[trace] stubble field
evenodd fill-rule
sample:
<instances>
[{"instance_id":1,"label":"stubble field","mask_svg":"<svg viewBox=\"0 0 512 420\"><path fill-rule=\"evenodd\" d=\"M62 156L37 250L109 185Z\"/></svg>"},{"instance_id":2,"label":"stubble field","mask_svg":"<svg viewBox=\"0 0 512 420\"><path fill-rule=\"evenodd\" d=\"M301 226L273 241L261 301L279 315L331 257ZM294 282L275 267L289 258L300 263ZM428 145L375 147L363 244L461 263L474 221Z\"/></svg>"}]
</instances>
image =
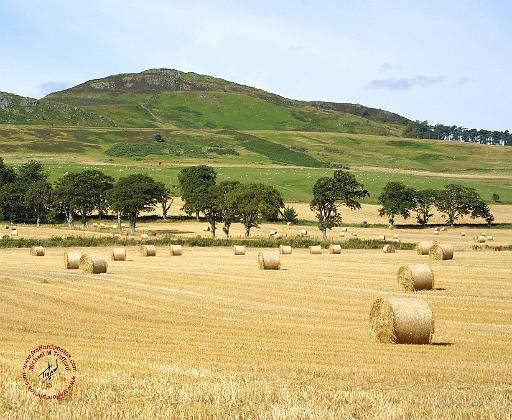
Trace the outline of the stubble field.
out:
<instances>
[{"instance_id":1,"label":"stubble field","mask_svg":"<svg viewBox=\"0 0 512 420\"><path fill-rule=\"evenodd\" d=\"M409 250L386 255L379 251L343 251L341 255L310 255L304 250L295 250L291 256L282 256L282 271L260 271L257 265L257 250L249 248L246 256L234 256L229 248L186 248L182 257L171 257L163 246L155 257L141 257L136 247L130 247L127 262L109 262L108 274L89 275L62 267L63 249L48 249L45 257L31 257L26 249L0 250L0 330L2 334L0 359L0 418L15 418L227 418L508 418L512 409L512 290L510 283L512 252L457 252L453 261L432 262L435 278L435 290L415 293L431 305L435 320L433 345L396 345L371 342L368 321L370 304L379 296L403 296L396 283L396 273L401 264L429 261ZM23 360L34 347L50 343L68 349L77 365L77 380L71 394L58 401L43 401L26 391L21 375ZM92 251L108 255L108 248L99 248Z\"/></svg>"}]
</instances>

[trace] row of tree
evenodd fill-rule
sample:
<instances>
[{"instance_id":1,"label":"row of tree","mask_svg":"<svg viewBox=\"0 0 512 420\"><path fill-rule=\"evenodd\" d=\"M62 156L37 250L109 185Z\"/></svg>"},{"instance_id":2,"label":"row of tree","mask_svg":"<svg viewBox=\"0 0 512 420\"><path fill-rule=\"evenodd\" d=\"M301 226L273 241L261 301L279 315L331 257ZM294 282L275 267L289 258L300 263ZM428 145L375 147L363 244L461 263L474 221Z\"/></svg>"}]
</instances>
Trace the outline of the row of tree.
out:
<instances>
[{"instance_id":1,"label":"row of tree","mask_svg":"<svg viewBox=\"0 0 512 420\"><path fill-rule=\"evenodd\" d=\"M394 218L399 215L406 219L410 218L411 212L416 212L416 219L420 225L425 226L433 216L432 212L434 207L446 218L447 223L453 225L457 219L468 215L472 218L483 218L489 225L495 220L489 208L475 189L456 184L449 184L444 189L438 190L428 189L419 191L407 186L400 182L388 182L377 200L382 206L379 210L380 216L388 216L390 225L394 225Z\"/></svg>"},{"instance_id":2,"label":"row of tree","mask_svg":"<svg viewBox=\"0 0 512 420\"><path fill-rule=\"evenodd\" d=\"M412 121L407 124L403 134L404 137L408 137L426 139L435 139L455 141L470 142L482 144L501 145L512 146L512 134L508 130L502 131L497 131L470 129L458 126L448 126L440 124L433 125L429 125L428 121Z\"/></svg>"},{"instance_id":3,"label":"row of tree","mask_svg":"<svg viewBox=\"0 0 512 420\"><path fill-rule=\"evenodd\" d=\"M55 223L59 215L64 215L70 228L74 228L74 221L77 216L84 227L91 215L96 212L100 219L108 211L115 213L120 229L122 217L128 218L131 230L135 231L137 220L141 212L153 210L160 204L165 219L176 192L147 175L134 174L115 179L98 170L88 170L64 175L51 185L42 163L31 161L15 169L0 158L0 215L4 220L17 221L35 221L38 226L42 217L49 223ZM241 183L237 181L224 181L217 183L217 175L213 168L203 165L183 168L178 177L184 211L190 215L203 216L209 224L211 237L216 237L217 223L222 223L222 230L228 237L232 223L243 223L246 236L264 220L274 221L280 219L292 222L297 221L297 214L292 207L285 207L281 193L273 186L257 183ZM415 211L418 223L425 226L432 217L434 207L445 216L447 223L452 224L461 217L483 218L490 225L494 219L488 206L474 189L455 184L447 185L443 190L424 190L418 191L399 182L389 182L379 197L379 215L388 217L390 223L394 224L395 217L399 215L407 219ZM352 209L359 209L361 200L370 195L352 173L339 169L330 177L320 177L314 185L310 208L315 212L324 240L328 229L341 225L342 217L339 211L342 205Z\"/></svg>"},{"instance_id":4,"label":"row of tree","mask_svg":"<svg viewBox=\"0 0 512 420\"><path fill-rule=\"evenodd\" d=\"M85 227L88 218L95 212L99 215L100 220L108 209L118 215L118 226L122 216L129 218L131 230L135 230L137 219L141 212L153 209L157 204L161 204L165 215L172 201L170 190L163 184L146 175L136 174L121 177L116 181L110 176L98 170L85 170L80 172L66 174L51 184L42 164L36 161L31 161L20 166L17 170L5 164L0 157L0 217L11 222L34 220L38 226L42 217L49 223L55 223L59 214L65 215L69 228L73 228L76 215Z\"/></svg>"}]
</instances>

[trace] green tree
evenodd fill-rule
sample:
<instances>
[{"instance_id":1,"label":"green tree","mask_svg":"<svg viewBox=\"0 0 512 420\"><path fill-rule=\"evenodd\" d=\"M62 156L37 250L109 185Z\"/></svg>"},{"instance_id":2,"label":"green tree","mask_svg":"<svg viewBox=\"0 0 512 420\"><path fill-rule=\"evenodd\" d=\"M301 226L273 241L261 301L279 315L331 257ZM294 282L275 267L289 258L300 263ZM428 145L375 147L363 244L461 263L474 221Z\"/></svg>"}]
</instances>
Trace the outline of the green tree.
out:
<instances>
[{"instance_id":1,"label":"green tree","mask_svg":"<svg viewBox=\"0 0 512 420\"><path fill-rule=\"evenodd\" d=\"M347 171L335 171L333 177L323 177L318 179L313 188L313 198L310 204L311 210L315 212L319 223L319 228L322 232L322 237L325 241L327 237L327 230L340 225L342 221L342 218L338 211L340 206L343 205L351 209L359 209L361 206L359 201L370 195L362 184L357 181L354 175Z\"/></svg>"},{"instance_id":2,"label":"green tree","mask_svg":"<svg viewBox=\"0 0 512 420\"><path fill-rule=\"evenodd\" d=\"M262 214L269 211L269 207L266 201L266 193L268 190L266 185L259 183L249 183L247 184L240 184L233 190L226 195L226 206L232 208L244 226L245 230L245 236L249 237L251 228L258 227L262 218Z\"/></svg>"},{"instance_id":3,"label":"green tree","mask_svg":"<svg viewBox=\"0 0 512 420\"><path fill-rule=\"evenodd\" d=\"M37 227L40 227L40 217L50 208L52 201L52 185L45 179L33 182L28 187L24 194L24 206L35 215Z\"/></svg>"},{"instance_id":4,"label":"green tree","mask_svg":"<svg viewBox=\"0 0 512 420\"><path fill-rule=\"evenodd\" d=\"M45 180L49 177L48 176L43 165L39 161L32 160L24 164L19 167L17 173L17 180L21 186L28 186L30 183Z\"/></svg>"},{"instance_id":5,"label":"green tree","mask_svg":"<svg viewBox=\"0 0 512 420\"><path fill-rule=\"evenodd\" d=\"M421 190L416 192L416 218L418 222L422 227L426 226L433 215L431 212L434 205L436 201L437 192L434 190L428 189L426 190Z\"/></svg>"},{"instance_id":6,"label":"green tree","mask_svg":"<svg viewBox=\"0 0 512 420\"><path fill-rule=\"evenodd\" d=\"M382 206L379 210L379 214L381 217L385 215L388 216L390 225L394 225L394 220L395 216L399 215L406 219L410 216L410 211L416 208L416 203L415 190L406 186L400 182L388 182L379 196L378 201Z\"/></svg>"},{"instance_id":7,"label":"green tree","mask_svg":"<svg viewBox=\"0 0 512 420\"><path fill-rule=\"evenodd\" d=\"M183 210L188 214L196 213L196 219L199 220L199 214L201 211L202 204L200 195L198 195L201 188L213 187L216 182L216 173L213 168L204 165L183 168L178 175L178 182L181 192L181 197L183 201Z\"/></svg>"},{"instance_id":8,"label":"green tree","mask_svg":"<svg viewBox=\"0 0 512 420\"><path fill-rule=\"evenodd\" d=\"M475 189L469 187L465 187L459 184L449 184L442 190L437 193L436 202L436 207L443 215L447 219L447 223L454 225L457 220L462 217L468 215L472 218L483 217L488 223L492 223L493 217L488 207Z\"/></svg>"},{"instance_id":9,"label":"green tree","mask_svg":"<svg viewBox=\"0 0 512 420\"><path fill-rule=\"evenodd\" d=\"M298 221L298 214L294 208L290 206L286 206L283 211L283 220L288 223L291 223L296 224Z\"/></svg>"},{"instance_id":10,"label":"green tree","mask_svg":"<svg viewBox=\"0 0 512 420\"><path fill-rule=\"evenodd\" d=\"M69 229L74 229L74 218L73 220L74 212L74 204L72 198L72 178L71 174L65 174L64 176L58 179L55 183L55 187L53 197L53 206L63 212L64 212Z\"/></svg>"},{"instance_id":11,"label":"green tree","mask_svg":"<svg viewBox=\"0 0 512 420\"><path fill-rule=\"evenodd\" d=\"M16 178L16 173L14 169L10 166L9 166L4 163L4 159L0 157L0 188L3 186L14 182Z\"/></svg>"},{"instance_id":12,"label":"green tree","mask_svg":"<svg viewBox=\"0 0 512 420\"><path fill-rule=\"evenodd\" d=\"M119 178L111 191L109 199L112 210L128 217L132 233L134 233L136 228L137 218L142 211L147 211L152 210L159 200L161 193L160 185L147 175L138 174L134 174Z\"/></svg>"},{"instance_id":13,"label":"green tree","mask_svg":"<svg viewBox=\"0 0 512 420\"><path fill-rule=\"evenodd\" d=\"M228 195L238 187L241 185L239 181L222 181L218 186L219 191L220 213L220 218L223 225L222 229L226 237L229 237L229 233L231 224L235 222L239 221L237 210L233 205L232 207L232 202L228 199Z\"/></svg>"},{"instance_id":14,"label":"green tree","mask_svg":"<svg viewBox=\"0 0 512 420\"><path fill-rule=\"evenodd\" d=\"M84 179L91 188L89 194L96 210L100 221L107 207L107 202L109 194L113 187L115 182L114 178L98 170L85 170L80 173L80 178Z\"/></svg>"},{"instance_id":15,"label":"green tree","mask_svg":"<svg viewBox=\"0 0 512 420\"><path fill-rule=\"evenodd\" d=\"M176 190L174 186L167 187L166 185L160 182L159 184L161 193L160 192L159 203L162 208L162 212L163 220L167 220L167 215L169 210L172 205L174 198L176 194Z\"/></svg>"},{"instance_id":16,"label":"green tree","mask_svg":"<svg viewBox=\"0 0 512 420\"><path fill-rule=\"evenodd\" d=\"M25 212L24 201L24 191L20 189L17 182L14 182L3 185L0 189L0 206L4 219L8 219L11 223L16 221L20 219L24 216Z\"/></svg>"},{"instance_id":17,"label":"green tree","mask_svg":"<svg viewBox=\"0 0 512 420\"><path fill-rule=\"evenodd\" d=\"M496 203L500 201L500 198L499 194L495 193L493 193L492 196L492 200Z\"/></svg>"}]
</instances>

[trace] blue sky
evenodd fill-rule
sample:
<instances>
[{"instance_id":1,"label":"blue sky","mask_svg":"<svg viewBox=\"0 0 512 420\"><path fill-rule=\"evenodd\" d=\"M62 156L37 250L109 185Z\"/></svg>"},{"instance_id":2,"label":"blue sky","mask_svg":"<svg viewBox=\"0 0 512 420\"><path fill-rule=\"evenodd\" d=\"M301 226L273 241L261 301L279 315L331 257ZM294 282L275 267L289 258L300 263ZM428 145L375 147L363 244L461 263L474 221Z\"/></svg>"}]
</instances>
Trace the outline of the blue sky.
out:
<instances>
[{"instance_id":1,"label":"blue sky","mask_svg":"<svg viewBox=\"0 0 512 420\"><path fill-rule=\"evenodd\" d=\"M165 67L211 75L253 86L296 99L359 103L396 112L410 118L474 128L512 130L512 3L508 0L471 1L467 0L424 1L418 2L394 0L323 1L287 0L232 1L98 0L79 1L51 0L0 0L0 90L33 97L40 97L53 90L59 90L88 80L113 74Z\"/></svg>"}]
</instances>

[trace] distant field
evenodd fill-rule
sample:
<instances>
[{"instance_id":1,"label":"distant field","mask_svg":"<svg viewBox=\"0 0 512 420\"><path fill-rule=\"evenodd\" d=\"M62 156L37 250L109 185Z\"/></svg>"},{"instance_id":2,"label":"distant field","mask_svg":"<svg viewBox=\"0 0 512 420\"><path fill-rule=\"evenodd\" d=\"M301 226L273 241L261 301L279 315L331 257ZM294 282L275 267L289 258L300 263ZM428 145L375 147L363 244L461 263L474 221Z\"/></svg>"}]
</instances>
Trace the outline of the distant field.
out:
<instances>
[{"instance_id":1,"label":"distant field","mask_svg":"<svg viewBox=\"0 0 512 420\"><path fill-rule=\"evenodd\" d=\"M0 156L13 163L36 159L47 163L52 180L68 171L74 171L87 167L98 167L115 176L136 172L149 173L166 183L176 182L177 173L184 165L207 164L216 168L220 179L254 180L275 184L281 191L287 201L310 201L312 186L318 177L331 174L333 168L350 168L372 194L366 203L375 203L385 183L389 181L401 181L416 188L439 188L452 181L476 188L485 200L490 201L493 193L499 193L502 203L512 203L512 148L486 146L437 141L429 141L353 134L280 131L255 131L244 133L226 130L114 129L92 129L2 126L0 130ZM165 141L160 143L153 139L159 133Z\"/></svg>"},{"instance_id":2,"label":"distant field","mask_svg":"<svg viewBox=\"0 0 512 420\"><path fill-rule=\"evenodd\" d=\"M264 272L257 268L257 250L249 249L246 256L234 257L228 248L186 249L182 257L171 257L162 248L156 257L142 258L135 246L129 248L127 262L109 262L108 274L90 275L62 268L63 249L48 249L45 257L31 257L26 249L0 251L0 329L3 333L0 354L0 406L6 418L30 419L35 418L246 418L507 418L512 410L510 396L512 317L512 294L509 282L512 260L510 252L457 252L454 260L434 263L436 290L415 293L432 307L435 323L433 345L398 345L374 343L369 336L369 308L375 298L412 296L397 289L396 272L402 264L428 261L411 250L388 255L377 251L344 251L342 255L310 255L303 249L283 258L282 271ZM56 344L69 351L77 366L76 381L71 393L59 402L43 401L26 391L21 376L23 362L29 353L39 344ZM99 248L91 251L107 255L111 249Z\"/></svg>"}]
</instances>

